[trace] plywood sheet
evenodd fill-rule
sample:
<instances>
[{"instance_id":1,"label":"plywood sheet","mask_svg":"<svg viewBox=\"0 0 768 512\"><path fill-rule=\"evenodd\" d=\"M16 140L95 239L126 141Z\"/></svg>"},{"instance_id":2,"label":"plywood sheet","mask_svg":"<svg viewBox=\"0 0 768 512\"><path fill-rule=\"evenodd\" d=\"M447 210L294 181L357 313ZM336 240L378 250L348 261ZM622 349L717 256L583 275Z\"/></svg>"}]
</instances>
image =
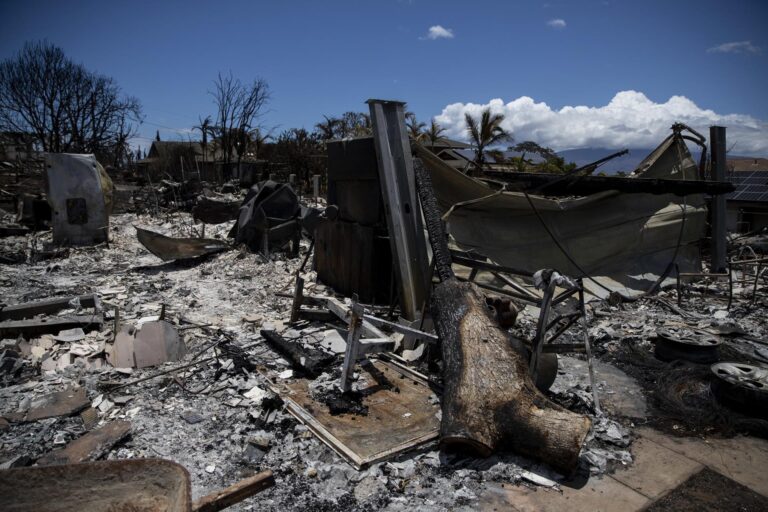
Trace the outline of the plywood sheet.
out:
<instances>
[{"instance_id":1,"label":"plywood sheet","mask_svg":"<svg viewBox=\"0 0 768 512\"><path fill-rule=\"evenodd\" d=\"M322 440L358 469L437 438L440 424L439 415L440 408L427 382L414 375L405 373L392 363L376 360L369 366L358 366L357 369L369 384L363 391L363 404L368 407L368 414L364 416L352 414L331 415L326 405L316 401L309 395L308 386L311 381L306 379L298 379L284 385L281 394L290 412L306 425Z\"/></svg>"}]
</instances>

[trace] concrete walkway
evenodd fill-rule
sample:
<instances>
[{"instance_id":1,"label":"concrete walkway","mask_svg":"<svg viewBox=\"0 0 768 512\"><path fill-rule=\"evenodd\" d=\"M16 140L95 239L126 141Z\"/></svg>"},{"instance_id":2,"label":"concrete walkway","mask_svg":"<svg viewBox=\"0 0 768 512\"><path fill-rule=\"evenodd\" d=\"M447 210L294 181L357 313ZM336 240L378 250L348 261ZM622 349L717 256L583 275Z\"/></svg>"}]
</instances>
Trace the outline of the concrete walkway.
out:
<instances>
[{"instance_id":1,"label":"concrete walkway","mask_svg":"<svg viewBox=\"0 0 768 512\"><path fill-rule=\"evenodd\" d=\"M598 512L625 512L643 509L678 486L706 466L768 498L768 441L749 437L704 440L696 438L676 438L648 428L641 428L636 431L640 437L632 444L632 452L636 460L632 466L601 478L592 478L583 483L571 482L572 487L562 486L562 492L545 489L531 489L526 486L489 484L480 500L482 510L515 510L520 512L537 511Z\"/></svg>"}]
</instances>

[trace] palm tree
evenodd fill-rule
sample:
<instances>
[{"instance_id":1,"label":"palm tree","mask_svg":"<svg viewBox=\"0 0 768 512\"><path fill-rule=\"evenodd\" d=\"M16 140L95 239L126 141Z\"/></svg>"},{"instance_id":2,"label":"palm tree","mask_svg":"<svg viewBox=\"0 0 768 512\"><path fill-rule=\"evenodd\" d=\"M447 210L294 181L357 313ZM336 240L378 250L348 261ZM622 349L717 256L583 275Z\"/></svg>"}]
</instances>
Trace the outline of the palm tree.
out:
<instances>
[{"instance_id":1,"label":"palm tree","mask_svg":"<svg viewBox=\"0 0 768 512\"><path fill-rule=\"evenodd\" d=\"M201 146L203 153L203 161L206 162L207 160L207 155L208 135L213 133L213 129L211 125L211 119L209 115L203 120L199 119L199 125L193 127L193 129L199 130L201 133Z\"/></svg>"},{"instance_id":2,"label":"palm tree","mask_svg":"<svg viewBox=\"0 0 768 512\"><path fill-rule=\"evenodd\" d=\"M429 129L425 133L427 141L429 139L431 149L434 151L434 147L437 142L441 137L441 135L445 132L445 128L442 127L432 118Z\"/></svg>"},{"instance_id":3,"label":"palm tree","mask_svg":"<svg viewBox=\"0 0 768 512\"><path fill-rule=\"evenodd\" d=\"M406 125L409 135L409 137L416 141L422 140L424 136L423 130L426 126L426 124L418 121L415 115L411 112L407 112L405 115Z\"/></svg>"},{"instance_id":4,"label":"palm tree","mask_svg":"<svg viewBox=\"0 0 768 512\"><path fill-rule=\"evenodd\" d=\"M477 153L474 162L477 170L482 171L485 160L485 149L503 142L512 140L512 134L503 128L501 124L504 119L504 115L500 114L491 114L490 108L486 108L482 113L479 121L473 118L469 113L465 113L465 120L467 129L471 142L475 147Z\"/></svg>"}]
</instances>

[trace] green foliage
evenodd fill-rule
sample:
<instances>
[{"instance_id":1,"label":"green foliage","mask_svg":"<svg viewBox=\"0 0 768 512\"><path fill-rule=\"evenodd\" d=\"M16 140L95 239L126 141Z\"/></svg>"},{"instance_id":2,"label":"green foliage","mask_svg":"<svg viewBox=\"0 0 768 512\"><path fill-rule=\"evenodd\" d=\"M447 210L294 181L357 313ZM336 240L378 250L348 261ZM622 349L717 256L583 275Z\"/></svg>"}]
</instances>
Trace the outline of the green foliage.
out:
<instances>
[{"instance_id":1,"label":"green foliage","mask_svg":"<svg viewBox=\"0 0 768 512\"><path fill-rule=\"evenodd\" d=\"M486 108L481 114L480 119L477 120L468 113L465 114L465 121L468 134L473 145L477 153L475 160L477 170L481 170L485 162L485 153L487 149L500 143L512 140L512 134L503 128L501 124L504 119L504 115L500 114L492 114L490 108Z\"/></svg>"}]
</instances>

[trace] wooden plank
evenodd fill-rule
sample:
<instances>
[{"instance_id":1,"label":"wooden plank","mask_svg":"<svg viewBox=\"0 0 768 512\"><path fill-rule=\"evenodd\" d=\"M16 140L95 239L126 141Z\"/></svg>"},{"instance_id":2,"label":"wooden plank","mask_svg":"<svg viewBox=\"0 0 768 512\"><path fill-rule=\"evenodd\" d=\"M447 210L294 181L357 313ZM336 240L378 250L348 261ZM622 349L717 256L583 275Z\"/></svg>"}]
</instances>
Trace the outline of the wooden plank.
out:
<instances>
[{"instance_id":1,"label":"wooden plank","mask_svg":"<svg viewBox=\"0 0 768 512\"><path fill-rule=\"evenodd\" d=\"M348 323L351 313L350 308L344 303L333 297L307 296L307 298L325 303L326 307L343 321ZM372 338L387 338L388 336L370 322L364 319L362 323L363 330L363 334Z\"/></svg>"},{"instance_id":2,"label":"wooden plank","mask_svg":"<svg viewBox=\"0 0 768 512\"><path fill-rule=\"evenodd\" d=\"M82 307L87 308L96 308L98 304L98 298L93 294L76 296L69 296L26 303L6 306L0 309L0 320L19 320L27 318L31 318L41 314L53 314L61 310L69 307L69 303L74 299L78 299Z\"/></svg>"},{"instance_id":3,"label":"wooden plank","mask_svg":"<svg viewBox=\"0 0 768 512\"><path fill-rule=\"evenodd\" d=\"M62 330L71 329L76 327L80 327L85 329L91 327L100 328L103 323L103 315L99 313L88 315L77 315L58 317L48 317L37 320L11 320L0 322L0 338L9 337L15 337L19 335L30 336L38 336L44 334L55 334Z\"/></svg>"},{"instance_id":4,"label":"wooden plank","mask_svg":"<svg viewBox=\"0 0 768 512\"><path fill-rule=\"evenodd\" d=\"M272 471L267 470L259 473L253 476L242 480L233 485L205 496L194 502L192 509L195 512L217 512L226 508L275 485L275 482Z\"/></svg>"},{"instance_id":5,"label":"wooden plank","mask_svg":"<svg viewBox=\"0 0 768 512\"><path fill-rule=\"evenodd\" d=\"M59 392L51 393L43 398L43 404L24 413L12 413L5 415L5 418L11 422L29 422L49 418L61 416L68 416L76 413L86 408L90 403L86 396L85 388L72 388Z\"/></svg>"},{"instance_id":6,"label":"wooden plank","mask_svg":"<svg viewBox=\"0 0 768 512\"><path fill-rule=\"evenodd\" d=\"M118 420L111 422L100 428L89 432L68 444L65 448L51 452L36 460L39 466L73 464L99 459L104 455L117 443L128 436L131 431L131 422Z\"/></svg>"},{"instance_id":7,"label":"wooden plank","mask_svg":"<svg viewBox=\"0 0 768 512\"><path fill-rule=\"evenodd\" d=\"M309 393L309 380L299 379L283 384L283 389L276 389L286 403L288 411L304 424L325 443L348 462L359 469L437 438L440 423L437 417L439 407L427 382L413 374L402 372L396 365L376 359L372 364L360 367L359 371L368 383L368 388L362 390L363 404L369 408L367 416L348 414L331 415L326 404L315 401Z\"/></svg>"}]
</instances>

